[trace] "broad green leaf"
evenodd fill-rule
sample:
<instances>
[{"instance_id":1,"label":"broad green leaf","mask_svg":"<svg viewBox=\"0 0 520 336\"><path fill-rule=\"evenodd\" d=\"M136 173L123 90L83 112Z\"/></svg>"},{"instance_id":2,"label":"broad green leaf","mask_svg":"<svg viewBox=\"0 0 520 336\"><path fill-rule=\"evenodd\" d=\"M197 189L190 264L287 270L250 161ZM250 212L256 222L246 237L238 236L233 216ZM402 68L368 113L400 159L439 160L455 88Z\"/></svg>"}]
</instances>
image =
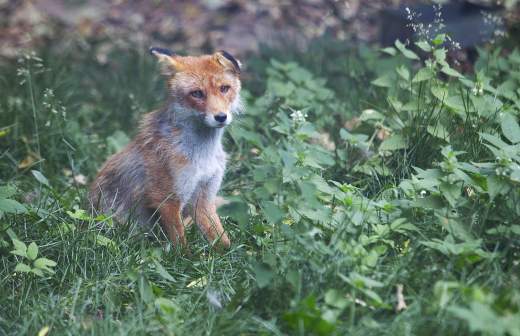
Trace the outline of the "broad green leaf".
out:
<instances>
[{"instance_id":1,"label":"broad green leaf","mask_svg":"<svg viewBox=\"0 0 520 336\"><path fill-rule=\"evenodd\" d=\"M351 272L349 276L347 281L354 286L358 288L373 288L382 287L383 283L379 281L371 279L372 278L367 277L355 272Z\"/></svg>"},{"instance_id":2,"label":"broad green leaf","mask_svg":"<svg viewBox=\"0 0 520 336\"><path fill-rule=\"evenodd\" d=\"M381 51L392 56L395 56L397 51L396 50L395 48L391 47L387 47L382 49L381 50Z\"/></svg>"},{"instance_id":3,"label":"broad green leaf","mask_svg":"<svg viewBox=\"0 0 520 336\"><path fill-rule=\"evenodd\" d=\"M43 277L44 275L43 271L41 269L37 268L33 268L32 270L31 268L31 273L32 273L38 276ZM47 270L52 273L54 272L51 270Z\"/></svg>"},{"instance_id":4,"label":"broad green leaf","mask_svg":"<svg viewBox=\"0 0 520 336\"><path fill-rule=\"evenodd\" d=\"M439 34L435 36L435 37L432 41L432 43L436 46L438 46L444 43L446 38L446 34Z\"/></svg>"},{"instance_id":5,"label":"broad green leaf","mask_svg":"<svg viewBox=\"0 0 520 336\"><path fill-rule=\"evenodd\" d=\"M345 295L343 295L338 291L334 289L329 289L325 294L324 301L329 305L339 309L343 309L347 306L349 302L346 298Z\"/></svg>"},{"instance_id":6,"label":"broad green leaf","mask_svg":"<svg viewBox=\"0 0 520 336\"><path fill-rule=\"evenodd\" d=\"M54 261L46 258L39 258L34 261L34 266L41 269L45 269L49 267L54 267L58 264Z\"/></svg>"},{"instance_id":7,"label":"broad green leaf","mask_svg":"<svg viewBox=\"0 0 520 336\"><path fill-rule=\"evenodd\" d=\"M448 88L447 88L443 86L433 86L431 89L433 96L443 102L447 100L449 92L448 93Z\"/></svg>"},{"instance_id":8,"label":"broad green leaf","mask_svg":"<svg viewBox=\"0 0 520 336\"><path fill-rule=\"evenodd\" d=\"M175 280L171 274L161 265L158 261L154 260L154 265L155 263L156 270L159 275L166 280L171 282L175 282Z\"/></svg>"},{"instance_id":9,"label":"broad green leaf","mask_svg":"<svg viewBox=\"0 0 520 336\"><path fill-rule=\"evenodd\" d=\"M496 136L491 134L485 133L480 133L481 138L482 138L490 143L494 146L501 149L504 149L510 146L506 143Z\"/></svg>"},{"instance_id":10,"label":"broad green leaf","mask_svg":"<svg viewBox=\"0 0 520 336\"><path fill-rule=\"evenodd\" d=\"M430 241L422 241L421 244L436 250L447 256L457 255L469 257L466 261L470 263L473 263L477 261L482 260L482 258L492 258L494 254L485 251L480 248L482 241L478 240L467 241L462 243L454 243L452 236L448 236L444 241L439 239L433 239Z\"/></svg>"},{"instance_id":11,"label":"broad green leaf","mask_svg":"<svg viewBox=\"0 0 520 336\"><path fill-rule=\"evenodd\" d=\"M443 64L447 64L445 60L446 60L446 53L447 53L446 49L442 48L438 49L437 48L434 52L434 56L438 63Z\"/></svg>"},{"instance_id":12,"label":"broad green leaf","mask_svg":"<svg viewBox=\"0 0 520 336\"><path fill-rule=\"evenodd\" d=\"M406 48L406 46L398 40L396 40L395 43L396 48L403 54L406 58L414 60L419 60L420 58L412 51Z\"/></svg>"},{"instance_id":13,"label":"broad green leaf","mask_svg":"<svg viewBox=\"0 0 520 336\"><path fill-rule=\"evenodd\" d=\"M4 198L9 198L16 194L16 190L13 186L9 185L4 185L6 186L0 186L0 198L6 199Z\"/></svg>"},{"instance_id":14,"label":"broad green leaf","mask_svg":"<svg viewBox=\"0 0 520 336\"><path fill-rule=\"evenodd\" d=\"M254 263L253 264L253 269L255 276L255 278L259 287L262 288L266 287L271 281L274 275L269 265L265 263L260 263L256 262Z\"/></svg>"},{"instance_id":15,"label":"broad green leaf","mask_svg":"<svg viewBox=\"0 0 520 336\"><path fill-rule=\"evenodd\" d=\"M44 185L49 186L49 182L47 178L40 172L36 170L32 170L31 172L38 182L39 182Z\"/></svg>"},{"instance_id":16,"label":"broad green leaf","mask_svg":"<svg viewBox=\"0 0 520 336\"><path fill-rule=\"evenodd\" d=\"M74 212L71 211L67 211L67 213L71 218L81 220L87 221L92 219L89 215L86 210L80 209L74 209Z\"/></svg>"},{"instance_id":17,"label":"broad green leaf","mask_svg":"<svg viewBox=\"0 0 520 336\"><path fill-rule=\"evenodd\" d=\"M279 209L277 205L270 201L265 201L261 203L262 210L267 220L272 224L277 224L283 217L283 212Z\"/></svg>"},{"instance_id":18,"label":"broad green leaf","mask_svg":"<svg viewBox=\"0 0 520 336\"><path fill-rule=\"evenodd\" d=\"M312 177L310 181L319 191L328 195L332 195L336 193L337 189L333 187L322 178L321 176L316 175Z\"/></svg>"},{"instance_id":19,"label":"broad green leaf","mask_svg":"<svg viewBox=\"0 0 520 336\"><path fill-rule=\"evenodd\" d=\"M421 68L416 74L412 80L412 82L416 83L428 80L434 77L434 75L431 69L427 68Z\"/></svg>"},{"instance_id":20,"label":"broad green leaf","mask_svg":"<svg viewBox=\"0 0 520 336\"><path fill-rule=\"evenodd\" d=\"M429 125L427 128L428 133L440 139L444 140L449 141L449 133L442 124L438 124L435 126Z\"/></svg>"},{"instance_id":21,"label":"broad green leaf","mask_svg":"<svg viewBox=\"0 0 520 336\"><path fill-rule=\"evenodd\" d=\"M31 260L35 260L38 254L38 246L33 242L31 242L28 247L27 252L27 257Z\"/></svg>"},{"instance_id":22,"label":"broad green leaf","mask_svg":"<svg viewBox=\"0 0 520 336\"><path fill-rule=\"evenodd\" d=\"M520 127L516 118L512 115L508 113L505 113L502 118L501 125L502 131L505 137L514 144L519 143L520 141Z\"/></svg>"},{"instance_id":23,"label":"broad green leaf","mask_svg":"<svg viewBox=\"0 0 520 336\"><path fill-rule=\"evenodd\" d=\"M390 226L391 230L403 232L406 231L414 231L419 232L419 229L414 225L408 222L408 220L404 218L398 218L390 224Z\"/></svg>"},{"instance_id":24,"label":"broad green leaf","mask_svg":"<svg viewBox=\"0 0 520 336\"><path fill-rule=\"evenodd\" d=\"M406 81L408 81L410 78L410 73L408 69L403 65L400 65L402 66L396 68L396 72Z\"/></svg>"},{"instance_id":25,"label":"broad green leaf","mask_svg":"<svg viewBox=\"0 0 520 336\"><path fill-rule=\"evenodd\" d=\"M25 243L17 239L12 239L12 240L15 250L19 251L25 254L26 254L27 250L27 247Z\"/></svg>"},{"instance_id":26,"label":"broad green leaf","mask_svg":"<svg viewBox=\"0 0 520 336\"><path fill-rule=\"evenodd\" d=\"M371 83L376 86L381 87L387 87L389 88L394 86L395 84L395 82L393 78L391 78L391 76L387 74L385 74L372 81Z\"/></svg>"},{"instance_id":27,"label":"broad green leaf","mask_svg":"<svg viewBox=\"0 0 520 336\"><path fill-rule=\"evenodd\" d=\"M403 110L403 102L401 102L398 98L393 96L389 96L387 99L391 106L391 107L395 109L395 111L399 113L399 112ZM404 125L401 120L399 123L400 125Z\"/></svg>"},{"instance_id":28,"label":"broad green leaf","mask_svg":"<svg viewBox=\"0 0 520 336\"><path fill-rule=\"evenodd\" d=\"M330 153L326 151L321 149L321 147L312 149L312 151L308 151L305 156L304 160L302 161L302 165L319 169L323 169L327 166L331 166L335 163L334 159Z\"/></svg>"},{"instance_id":29,"label":"broad green leaf","mask_svg":"<svg viewBox=\"0 0 520 336\"><path fill-rule=\"evenodd\" d=\"M372 302L371 303L375 305L381 305L383 304L383 300L381 298L375 291L368 289L363 289L362 291L367 297L371 299Z\"/></svg>"},{"instance_id":30,"label":"broad green leaf","mask_svg":"<svg viewBox=\"0 0 520 336\"><path fill-rule=\"evenodd\" d=\"M431 52L432 50L432 48L428 42L424 41L418 41L420 42L416 42L415 45L425 52Z\"/></svg>"},{"instance_id":31,"label":"broad green leaf","mask_svg":"<svg viewBox=\"0 0 520 336\"><path fill-rule=\"evenodd\" d=\"M436 215L442 227L448 229L452 236L463 241L467 242L471 242L475 240L475 237L471 233L466 227L464 223L459 222L456 218L445 217L440 215Z\"/></svg>"},{"instance_id":32,"label":"broad green leaf","mask_svg":"<svg viewBox=\"0 0 520 336\"><path fill-rule=\"evenodd\" d=\"M157 298L156 298L154 303L157 308L164 314L168 314L169 315L174 313L180 308L171 300L166 298L161 297Z\"/></svg>"},{"instance_id":33,"label":"broad green leaf","mask_svg":"<svg viewBox=\"0 0 520 336\"><path fill-rule=\"evenodd\" d=\"M14 200L10 199L6 199L0 198L0 212L10 213L17 214L22 214L27 213L27 210L25 206Z\"/></svg>"},{"instance_id":34,"label":"broad green leaf","mask_svg":"<svg viewBox=\"0 0 520 336\"><path fill-rule=\"evenodd\" d=\"M495 118L496 112L502 109L503 104L501 100L497 97L486 94L482 96L478 95L479 96L471 95L469 96L474 106L478 113L482 116Z\"/></svg>"},{"instance_id":35,"label":"broad green leaf","mask_svg":"<svg viewBox=\"0 0 520 336\"><path fill-rule=\"evenodd\" d=\"M374 120L381 120L385 119L385 116L381 113L373 109L365 109L367 110L363 110L359 118L360 118L361 121Z\"/></svg>"},{"instance_id":36,"label":"broad green leaf","mask_svg":"<svg viewBox=\"0 0 520 336\"><path fill-rule=\"evenodd\" d=\"M247 130L242 127L234 127L229 130L229 132L232 137L236 142L240 142L245 141L257 147L262 147L262 140L261 136L257 133Z\"/></svg>"},{"instance_id":37,"label":"broad green leaf","mask_svg":"<svg viewBox=\"0 0 520 336\"><path fill-rule=\"evenodd\" d=\"M452 77L463 78L464 76L454 69L447 66L444 67L440 70L445 74Z\"/></svg>"},{"instance_id":38,"label":"broad green leaf","mask_svg":"<svg viewBox=\"0 0 520 336\"><path fill-rule=\"evenodd\" d=\"M32 269L31 267L26 264L22 263L18 263L15 268L15 272L20 272L27 273L31 271Z\"/></svg>"},{"instance_id":39,"label":"broad green leaf","mask_svg":"<svg viewBox=\"0 0 520 336\"><path fill-rule=\"evenodd\" d=\"M27 255L25 251L15 250L10 251L11 254L17 255L22 257L27 258Z\"/></svg>"},{"instance_id":40,"label":"broad green leaf","mask_svg":"<svg viewBox=\"0 0 520 336\"><path fill-rule=\"evenodd\" d=\"M462 99L463 98L458 95L454 95L456 96L447 97L449 98L445 99L444 104L453 110L458 114L460 115L464 115L464 113L466 110L466 108Z\"/></svg>"},{"instance_id":41,"label":"broad green leaf","mask_svg":"<svg viewBox=\"0 0 520 336\"><path fill-rule=\"evenodd\" d=\"M390 151L402 149L407 148L407 146L406 142L403 137L399 134L395 134L390 137L382 142L379 148L380 151Z\"/></svg>"},{"instance_id":42,"label":"broad green leaf","mask_svg":"<svg viewBox=\"0 0 520 336\"><path fill-rule=\"evenodd\" d=\"M520 182L520 169L518 168L514 168L510 175L510 179L513 181L518 182Z\"/></svg>"},{"instance_id":43,"label":"broad green leaf","mask_svg":"<svg viewBox=\"0 0 520 336\"><path fill-rule=\"evenodd\" d=\"M511 186L503 179L497 176L493 175L487 177L487 188L490 198L493 199L498 195L502 194L503 195L507 193L510 190Z\"/></svg>"},{"instance_id":44,"label":"broad green leaf","mask_svg":"<svg viewBox=\"0 0 520 336\"><path fill-rule=\"evenodd\" d=\"M431 195L423 198L419 198L414 201L413 206L415 207L433 209L441 209L445 208L445 205L440 197L435 195Z\"/></svg>"}]
</instances>

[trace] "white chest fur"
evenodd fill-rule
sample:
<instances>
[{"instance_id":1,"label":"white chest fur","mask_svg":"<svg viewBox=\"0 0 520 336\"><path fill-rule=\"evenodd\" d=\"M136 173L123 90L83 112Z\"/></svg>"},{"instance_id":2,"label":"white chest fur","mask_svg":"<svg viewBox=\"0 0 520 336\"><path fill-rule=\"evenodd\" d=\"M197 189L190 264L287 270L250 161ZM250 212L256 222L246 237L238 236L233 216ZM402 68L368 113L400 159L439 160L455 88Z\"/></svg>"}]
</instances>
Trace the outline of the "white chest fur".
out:
<instances>
[{"instance_id":1,"label":"white chest fur","mask_svg":"<svg viewBox=\"0 0 520 336\"><path fill-rule=\"evenodd\" d=\"M184 134L185 138L190 140L179 143L179 150L187 157L187 164L176 171L172 171L174 182L175 193L180 199L182 207L194 202L199 197L204 197L211 201L218 192L224 174L226 162L226 156L221 144L221 139L222 129L217 130L211 130L216 133L209 137L200 137L191 133L189 138L185 137L189 134Z\"/></svg>"}]
</instances>

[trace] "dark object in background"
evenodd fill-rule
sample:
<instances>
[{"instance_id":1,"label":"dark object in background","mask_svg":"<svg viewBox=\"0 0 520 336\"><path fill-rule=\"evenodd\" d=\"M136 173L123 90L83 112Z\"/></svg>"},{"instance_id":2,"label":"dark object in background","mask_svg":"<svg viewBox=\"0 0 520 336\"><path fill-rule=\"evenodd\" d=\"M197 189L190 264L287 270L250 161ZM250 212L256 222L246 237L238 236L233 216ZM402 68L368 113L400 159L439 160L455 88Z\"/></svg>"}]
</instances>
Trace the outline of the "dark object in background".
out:
<instances>
[{"instance_id":1,"label":"dark object in background","mask_svg":"<svg viewBox=\"0 0 520 336\"><path fill-rule=\"evenodd\" d=\"M486 20L485 17L490 14L499 15L500 6L486 6L470 3L466 1L458 1L443 5L440 10L445 26L441 33L446 33L463 48L473 47L493 39L495 35L495 31L502 28L496 20ZM406 7L418 15L415 19L415 23L422 23L426 26L430 24L434 25L435 15L436 13L432 5L417 5L413 6L401 6L397 9L382 10L382 25L380 42L385 46L392 45L396 39L403 41L407 39L413 40L414 34L413 29L409 26L410 22L407 17ZM432 39L436 36L428 36Z\"/></svg>"}]
</instances>

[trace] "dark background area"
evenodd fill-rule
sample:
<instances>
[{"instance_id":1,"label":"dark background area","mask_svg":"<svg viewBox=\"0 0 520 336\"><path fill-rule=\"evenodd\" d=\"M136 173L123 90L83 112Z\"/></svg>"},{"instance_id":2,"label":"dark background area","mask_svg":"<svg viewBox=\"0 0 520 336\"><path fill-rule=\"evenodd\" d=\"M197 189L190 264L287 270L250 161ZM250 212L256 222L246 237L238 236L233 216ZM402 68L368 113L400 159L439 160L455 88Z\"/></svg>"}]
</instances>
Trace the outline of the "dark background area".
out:
<instances>
[{"instance_id":1,"label":"dark background area","mask_svg":"<svg viewBox=\"0 0 520 336\"><path fill-rule=\"evenodd\" d=\"M304 49L310 40L325 35L352 44L359 43L392 44L395 39L411 37L405 7L422 14L415 18L426 25L434 20L432 4L443 3L443 14L447 28L464 47L492 40L497 37L496 31L515 31L519 15L517 1L437 1L385 0L366 1L356 0L297 0L275 1L215 0L179 1L71 0L9 1L0 1L0 55L3 59L15 57L21 51L50 45L58 49L75 48L94 49L98 62L107 62L107 54L114 48L146 50L150 45L165 45L178 52L193 53L218 49L224 49L241 56L258 51L261 44L277 47L290 42ZM493 14L494 19L484 19L487 14ZM71 47L70 41L77 42Z\"/></svg>"}]
</instances>

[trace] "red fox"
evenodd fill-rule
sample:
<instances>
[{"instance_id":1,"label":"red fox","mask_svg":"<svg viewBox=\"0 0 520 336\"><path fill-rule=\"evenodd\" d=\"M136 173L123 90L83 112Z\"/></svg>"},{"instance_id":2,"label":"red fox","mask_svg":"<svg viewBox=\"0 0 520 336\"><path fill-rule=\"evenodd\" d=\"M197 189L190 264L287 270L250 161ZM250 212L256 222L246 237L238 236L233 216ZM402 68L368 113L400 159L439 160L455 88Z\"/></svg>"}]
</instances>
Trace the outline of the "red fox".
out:
<instances>
[{"instance_id":1,"label":"red fox","mask_svg":"<svg viewBox=\"0 0 520 336\"><path fill-rule=\"evenodd\" d=\"M225 171L226 157L221 142L224 127L231 123L235 114L242 108L240 97L241 84L240 79L241 63L225 51L196 57L180 56L165 48L151 48L150 53L156 56L167 81L168 101L163 108L145 115L138 134L126 148L109 158L101 169L91 187L88 198L94 209L105 213L112 212L119 222L132 218L144 223L150 222L154 214L158 214L162 225L172 243L187 247L182 218L190 214L210 243L217 241L228 249L230 242L216 211L215 199Z\"/></svg>"}]
</instances>

